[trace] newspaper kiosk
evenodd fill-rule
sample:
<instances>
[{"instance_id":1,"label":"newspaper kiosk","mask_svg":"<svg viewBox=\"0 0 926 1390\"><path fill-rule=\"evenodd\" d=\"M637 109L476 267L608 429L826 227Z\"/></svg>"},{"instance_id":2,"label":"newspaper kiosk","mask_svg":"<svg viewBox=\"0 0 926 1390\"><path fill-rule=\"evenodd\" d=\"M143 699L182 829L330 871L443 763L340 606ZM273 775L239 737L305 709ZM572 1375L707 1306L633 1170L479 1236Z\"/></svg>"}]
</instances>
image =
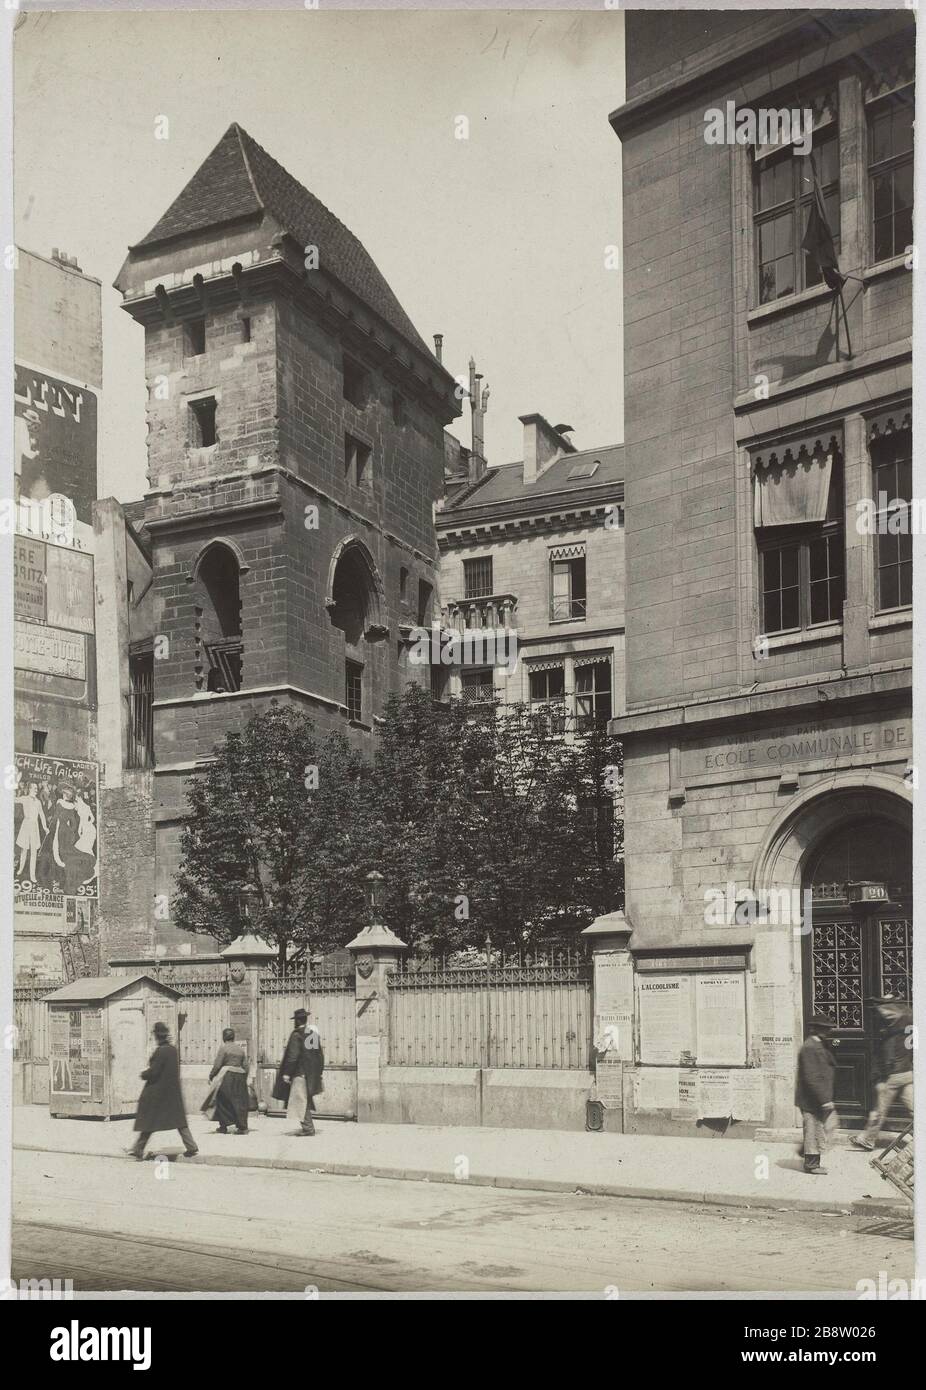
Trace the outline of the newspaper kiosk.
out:
<instances>
[{"instance_id":1,"label":"newspaper kiosk","mask_svg":"<svg viewBox=\"0 0 926 1390\"><path fill-rule=\"evenodd\" d=\"M47 997L49 1033L49 1107L51 1116L91 1116L101 1118L134 1114L142 1085L140 1076L154 1047L151 1030L157 1020L166 1023L175 1042L177 1034L179 992L144 973L84 978L69 983Z\"/></svg>"}]
</instances>

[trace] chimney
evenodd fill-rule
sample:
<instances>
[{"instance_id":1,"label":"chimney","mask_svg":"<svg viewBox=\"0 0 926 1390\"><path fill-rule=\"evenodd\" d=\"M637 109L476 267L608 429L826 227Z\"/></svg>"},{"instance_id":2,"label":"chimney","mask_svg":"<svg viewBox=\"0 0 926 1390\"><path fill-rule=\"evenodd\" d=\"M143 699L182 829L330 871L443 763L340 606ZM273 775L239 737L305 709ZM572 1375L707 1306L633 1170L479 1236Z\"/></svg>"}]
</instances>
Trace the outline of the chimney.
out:
<instances>
[{"instance_id":1,"label":"chimney","mask_svg":"<svg viewBox=\"0 0 926 1390\"><path fill-rule=\"evenodd\" d=\"M443 335L439 333L433 335L435 353L438 363L442 365L442 353Z\"/></svg>"},{"instance_id":2,"label":"chimney","mask_svg":"<svg viewBox=\"0 0 926 1390\"><path fill-rule=\"evenodd\" d=\"M490 394L488 385L483 386L483 376L476 371L475 360L471 357L469 363L470 386L469 391L472 419L472 439L469 463L469 481L474 484L485 474L487 466L484 444L484 418Z\"/></svg>"},{"instance_id":3,"label":"chimney","mask_svg":"<svg viewBox=\"0 0 926 1390\"><path fill-rule=\"evenodd\" d=\"M532 484L547 467L564 454L575 452L575 448L561 430L568 430L568 426L554 427L540 414L534 413L519 417L524 428L523 461L523 480L525 484Z\"/></svg>"}]
</instances>

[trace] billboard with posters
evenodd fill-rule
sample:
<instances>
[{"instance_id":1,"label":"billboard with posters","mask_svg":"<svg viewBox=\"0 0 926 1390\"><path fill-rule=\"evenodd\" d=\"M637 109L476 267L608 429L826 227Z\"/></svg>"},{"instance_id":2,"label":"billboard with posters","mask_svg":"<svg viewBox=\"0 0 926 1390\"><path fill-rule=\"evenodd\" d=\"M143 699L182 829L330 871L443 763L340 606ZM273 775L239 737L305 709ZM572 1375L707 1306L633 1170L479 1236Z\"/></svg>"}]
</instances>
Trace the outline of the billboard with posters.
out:
<instances>
[{"instance_id":1,"label":"billboard with posters","mask_svg":"<svg viewBox=\"0 0 926 1390\"><path fill-rule=\"evenodd\" d=\"M91 761L58 759L38 754L15 754L16 774L14 838L14 881L16 895L30 894L30 901L98 897L98 765Z\"/></svg>"},{"instance_id":2,"label":"billboard with posters","mask_svg":"<svg viewBox=\"0 0 926 1390\"><path fill-rule=\"evenodd\" d=\"M97 397L95 391L51 375L41 370L16 363L15 368L14 436L14 478L15 500L26 499L41 502L53 494L62 494L72 500L79 520L88 524L92 522L92 503L97 494Z\"/></svg>"}]
</instances>

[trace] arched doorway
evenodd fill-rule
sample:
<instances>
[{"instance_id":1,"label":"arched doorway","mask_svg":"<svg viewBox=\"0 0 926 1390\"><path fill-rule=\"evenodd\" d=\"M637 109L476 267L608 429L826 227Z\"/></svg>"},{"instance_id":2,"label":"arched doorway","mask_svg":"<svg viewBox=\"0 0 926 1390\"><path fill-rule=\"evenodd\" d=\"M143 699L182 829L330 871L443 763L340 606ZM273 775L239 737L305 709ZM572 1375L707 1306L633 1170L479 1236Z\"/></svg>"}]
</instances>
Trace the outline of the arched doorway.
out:
<instances>
[{"instance_id":1,"label":"arched doorway","mask_svg":"<svg viewBox=\"0 0 926 1390\"><path fill-rule=\"evenodd\" d=\"M802 967L804 1019L816 1011L834 1021L837 1062L836 1101L843 1123L861 1123L871 1103L877 1022L868 1000L885 993L911 999L912 913L912 847L910 833L894 819L867 816L844 823L824 837L807 856L803 873L803 889L810 894L810 924L805 920Z\"/></svg>"},{"instance_id":2,"label":"arched doorway","mask_svg":"<svg viewBox=\"0 0 926 1390\"><path fill-rule=\"evenodd\" d=\"M372 721L373 681L370 644L381 640L389 632L384 616L384 596L381 582L370 552L358 538L351 537L339 544L332 559L329 577L329 593L326 603L332 625L343 634L344 687L343 700L350 722L369 725Z\"/></svg>"}]
</instances>

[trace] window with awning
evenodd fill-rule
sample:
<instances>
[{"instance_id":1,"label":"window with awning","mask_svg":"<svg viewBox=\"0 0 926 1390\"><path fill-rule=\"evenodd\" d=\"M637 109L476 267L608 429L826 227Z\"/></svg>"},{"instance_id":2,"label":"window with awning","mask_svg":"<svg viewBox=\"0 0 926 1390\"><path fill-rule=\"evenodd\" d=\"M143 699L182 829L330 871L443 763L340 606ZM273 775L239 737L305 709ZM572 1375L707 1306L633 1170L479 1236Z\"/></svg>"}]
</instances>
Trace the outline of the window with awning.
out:
<instances>
[{"instance_id":1,"label":"window with awning","mask_svg":"<svg viewBox=\"0 0 926 1390\"><path fill-rule=\"evenodd\" d=\"M762 634L795 632L841 621L845 590L843 471L840 435L809 436L755 452L751 458L754 501L754 523L759 554L760 624Z\"/></svg>"}]
</instances>

